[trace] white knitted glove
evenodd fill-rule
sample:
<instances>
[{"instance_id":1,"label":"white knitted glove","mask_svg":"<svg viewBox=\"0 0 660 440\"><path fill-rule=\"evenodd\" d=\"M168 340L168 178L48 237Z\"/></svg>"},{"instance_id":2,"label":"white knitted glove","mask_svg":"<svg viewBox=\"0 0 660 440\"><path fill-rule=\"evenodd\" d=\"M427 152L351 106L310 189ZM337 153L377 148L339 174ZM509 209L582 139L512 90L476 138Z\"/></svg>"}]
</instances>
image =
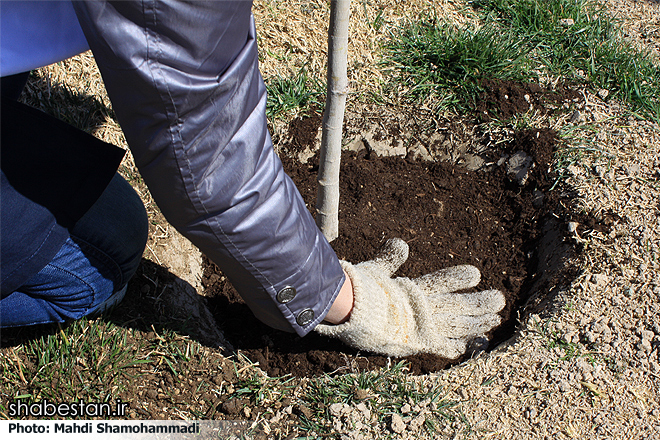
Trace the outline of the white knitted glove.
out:
<instances>
[{"instance_id":1,"label":"white knitted glove","mask_svg":"<svg viewBox=\"0 0 660 440\"><path fill-rule=\"evenodd\" d=\"M501 320L497 314L505 305L504 295L496 289L474 293L453 293L459 290L476 286L480 279L479 270L472 266L456 266L414 279L404 278L391 278L393 274L408 258L408 246L402 239L390 239L375 259L354 265L344 261L339 261L352 281L354 293L354 305L349 319L346 323L335 325L319 324L315 330L320 334L338 338L348 345L361 350L397 357L430 352L453 360L465 353L468 342L484 334L499 324Z\"/></svg>"}]
</instances>

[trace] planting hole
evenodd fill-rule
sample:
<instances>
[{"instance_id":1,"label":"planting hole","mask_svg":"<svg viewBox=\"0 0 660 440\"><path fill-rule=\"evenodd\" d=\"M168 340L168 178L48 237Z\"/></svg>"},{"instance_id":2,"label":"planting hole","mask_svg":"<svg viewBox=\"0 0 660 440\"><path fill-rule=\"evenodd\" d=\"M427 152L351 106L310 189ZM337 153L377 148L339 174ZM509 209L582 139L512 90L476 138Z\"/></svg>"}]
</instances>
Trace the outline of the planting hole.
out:
<instances>
[{"instance_id":1,"label":"planting hole","mask_svg":"<svg viewBox=\"0 0 660 440\"><path fill-rule=\"evenodd\" d=\"M382 135L365 136L366 141L343 153L341 174L340 235L332 244L339 257L354 263L371 259L388 238L401 237L410 245L410 259L397 271L397 276L417 277L449 266L471 264L480 269L483 277L476 290L498 289L505 293L507 304L502 313L503 323L489 335L493 347L512 336L532 294L537 303L559 275L566 276L563 261L574 249L572 236L566 225L577 218L570 210L570 194L552 187L556 177L548 174L559 137L551 128L512 129L506 142L489 142L487 136L482 136L480 145L467 148L449 141L452 129L450 125L425 146L426 151L449 159L444 161L424 161L414 148L408 148L406 157L380 157L376 153L374 138L387 138ZM304 338L271 329L258 321L215 265L205 259L204 285L215 317L227 340L271 376L308 376L383 367L389 364L388 357L367 353L358 353L338 341L312 333ZM497 115L509 116L526 111L531 104L544 111L547 102L559 103L576 95L571 89L558 93L514 83L490 83L478 109L477 117L483 121ZM295 158L315 141L308 133L316 133L321 118L317 116L294 121L289 128L289 138L281 148L285 169L295 182L310 209L315 205L318 154L302 164ZM465 359L451 360L429 355L416 355L405 358L412 373L419 374L440 370ZM398 133L398 128L385 129L387 133ZM579 219L580 225L588 224L589 220Z\"/></svg>"}]
</instances>

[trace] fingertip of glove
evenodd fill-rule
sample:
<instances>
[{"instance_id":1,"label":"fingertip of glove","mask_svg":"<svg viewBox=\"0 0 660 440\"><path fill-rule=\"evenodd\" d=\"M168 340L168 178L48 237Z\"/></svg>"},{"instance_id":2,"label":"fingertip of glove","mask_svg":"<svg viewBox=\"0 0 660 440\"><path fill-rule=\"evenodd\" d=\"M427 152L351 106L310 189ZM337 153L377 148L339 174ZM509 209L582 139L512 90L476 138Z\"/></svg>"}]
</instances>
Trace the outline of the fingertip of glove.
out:
<instances>
[{"instance_id":1,"label":"fingertip of glove","mask_svg":"<svg viewBox=\"0 0 660 440\"><path fill-rule=\"evenodd\" d=\"M393 238L388 240L380 250L375 258L371 261L366 263L371 264L375 264L383 270L390 276L408 259L409 253L409 246L405 241L399 238Z\"/></svg>"},{"instance_id":2,"label":"fingertip of glove","mask_svg":"<svg viewBox=\"0 0 660 440\"><path fill-rule=\"evenodd\" d=\"M480 327L480 332L486 333L490 331L501 324L502 320L501 316L495 313L484 315L480 318L481 324L476 327Z\"/></svg>"},{"instance_id":3,"label":"fingertip of glove","mask_svg":"<svg viewBox=\"0 0 660 440\"><path fill-rule=\"evenodd\" d=\"M472 297L478 305L478 313L473 313L476 315L495 314L503 310L506 305L506 300L502 292L498 290L487 290L479 292L465 295Z\"/></svg>"},{"instance_id":4,"label":"fingertip of glove","mask_svg":"<svg viewBox=\"0 0 660 440\"><path fill-rule=\"evenodd\" d=\"M405 261L408 257L409 253L409 246L403 239L395 237L387 240L380 253L381 254L393 254L400 255Z\"/></svg>"},{"instance_id":5,"label":"fingertip of glove","mask_svg":"<svg viewBox=\"0 0 660 440\"><path fill-rule=\"evenodd\" d=\"M446 345L442 354L440 354L450 360L455 360L466 353L467 347L467 341L460 339L454 339L449 341L451 342Z\"/></svg>"},{"instance_id":6,"label":"fingertip of glove","mask_svg":"<svg viewBox=\"0 0 660 440\"><path fill-rule=\"evenodd\" d=\"M452 268L460 277L465 285L469 287L475 287L480 282L481 276L479 269L474 266L470 265L460 265Z\"/></svg>"},{"instance_id":7,"label":"fingertip of glove","mask_svg":"<svg viewBox=\"0 0 660 440\"><path fill-rule=\"evenodd\" d=\"M490 297L491 309L494 313L500 312L506 305L506 300L503 293L498 290L491 290L483 292Z\"/></svg>"},{"instance_id":8,"label":"fingertip of glove","mask_svg":"<svg viewBox=\"0 0 660 440\"><path fill-rule=\"evenodd\" d=\"M441 294L452 293L477 286L480 281L480 272L476 267L469 265L460 265L438 270L438 271L425 275L415 279L417 285L428 293L433 294Z\"/></svg>"}]
</instances>

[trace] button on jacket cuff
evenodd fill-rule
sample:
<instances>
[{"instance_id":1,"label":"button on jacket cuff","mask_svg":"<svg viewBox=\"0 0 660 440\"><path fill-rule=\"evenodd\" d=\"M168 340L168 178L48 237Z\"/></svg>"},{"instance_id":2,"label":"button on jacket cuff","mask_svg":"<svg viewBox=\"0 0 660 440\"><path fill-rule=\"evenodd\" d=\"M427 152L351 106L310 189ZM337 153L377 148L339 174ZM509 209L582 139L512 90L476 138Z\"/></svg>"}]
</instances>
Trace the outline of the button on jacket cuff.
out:
<instances>
[{"instance_id":1,"label":"button on jacket cuff","mask_svg":"<svg viewBox=\"0 0 660 440\"><path fill-rule=\"evenodd\" d=\"M330 254L323 251L325 242L323 236L319 234L320 245L314 246L307 261L303 263L292 277L282 280L282 288L276 289L277 293L275 297L278 303L278 307L282 314L292 326L295 332L302 336L306 334L324 319L339 293L345 280L345 275L338 262L336 269L334 263L336 258L334 253ZM283 303L279 301L284 297L289 300Z\"/></svg>"}]
</instances>

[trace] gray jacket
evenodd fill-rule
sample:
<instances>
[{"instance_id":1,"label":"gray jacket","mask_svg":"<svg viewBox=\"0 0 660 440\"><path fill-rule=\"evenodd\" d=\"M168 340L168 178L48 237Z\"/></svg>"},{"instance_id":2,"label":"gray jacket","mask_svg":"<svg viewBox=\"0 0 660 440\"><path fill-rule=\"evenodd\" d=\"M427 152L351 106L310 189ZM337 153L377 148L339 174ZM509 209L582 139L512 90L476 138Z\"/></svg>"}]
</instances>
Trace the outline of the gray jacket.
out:
<instances>
[{"instance_id":1,"label":"gray jacket","mask_svg":"<svg viewBox=\"0 0 660 440\"><path fill-rule=\"evenodd\" d=\"M266 90L259 72L256 37L250 1L212 1L192 3L165 0L161 1L74 2L74 8L101 72L112 103L138 167L156 202L168 221L220 266L257 317L272 327L305 335L325 317L344 280L343 272L333 251L317 228L294 184L284 173L269 136L265 118Z\"/></svg>"}]
</instances>

